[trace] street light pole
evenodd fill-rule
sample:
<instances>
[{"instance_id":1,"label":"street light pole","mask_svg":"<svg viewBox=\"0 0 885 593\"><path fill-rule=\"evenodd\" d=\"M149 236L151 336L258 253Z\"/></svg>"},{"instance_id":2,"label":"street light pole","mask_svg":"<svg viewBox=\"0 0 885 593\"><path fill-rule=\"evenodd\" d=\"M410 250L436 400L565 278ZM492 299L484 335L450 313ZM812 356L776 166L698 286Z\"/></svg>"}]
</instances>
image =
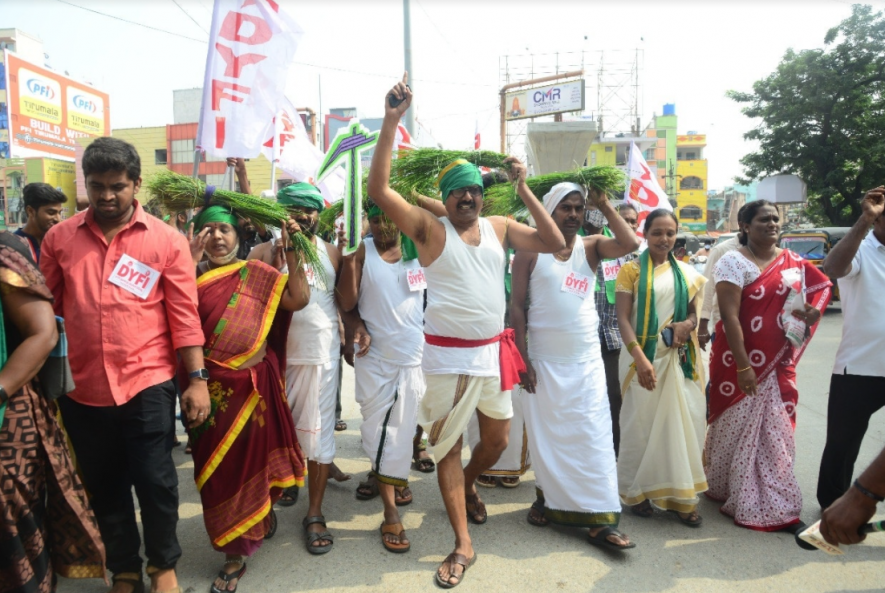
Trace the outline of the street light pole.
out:
<instances>
[{"instance_id":1,"label":"street light pole","mask_svg":"<svg viewBox=\"0 0 885 593\"><path fill-rule=\"evenodd\" d=\"M404 50L405 70L409 75L409 84L414 94L415 86L415 80L412 65L411 30L410 5L410 0L403 0L404 30ZM412 107L405 114L406 120L405 125L414 142L416 137L415 114L415 105L413 101Z\"/></svg>"}]
</instances>

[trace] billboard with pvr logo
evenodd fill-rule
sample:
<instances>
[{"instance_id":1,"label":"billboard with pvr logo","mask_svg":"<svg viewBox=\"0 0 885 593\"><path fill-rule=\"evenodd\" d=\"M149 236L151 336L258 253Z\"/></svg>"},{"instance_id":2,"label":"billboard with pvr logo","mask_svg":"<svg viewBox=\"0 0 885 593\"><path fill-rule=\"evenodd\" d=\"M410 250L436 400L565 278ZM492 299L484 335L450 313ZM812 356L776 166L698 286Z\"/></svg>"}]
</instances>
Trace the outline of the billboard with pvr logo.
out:
<instances>
[{"instance_id":1,"label":"billboard with pvr logo","mask_svg":"<svg viewBox=\"0 0 885 593\"><path fill-rule=\"evenodd\" d=\"M519 90L507 93L505 103L505 120L511 120L529 118L566 112L583 111L585 106L584 79L579 79L546 86Z\"/></svg>"},{"instance_id":2,"label":"billboard with pvr logo","mask_svg":"<svg viewBox=\"0 0 885 593\"><path fill-rule=\"evenodd\" d=\"M7 96L10 158L51 157L74 161L76 156L77 138L104 136L110 135L110 116L108 95L97 90L89 85L23 60L7 50L4 51Z\"/></svg>"}]
</instances>

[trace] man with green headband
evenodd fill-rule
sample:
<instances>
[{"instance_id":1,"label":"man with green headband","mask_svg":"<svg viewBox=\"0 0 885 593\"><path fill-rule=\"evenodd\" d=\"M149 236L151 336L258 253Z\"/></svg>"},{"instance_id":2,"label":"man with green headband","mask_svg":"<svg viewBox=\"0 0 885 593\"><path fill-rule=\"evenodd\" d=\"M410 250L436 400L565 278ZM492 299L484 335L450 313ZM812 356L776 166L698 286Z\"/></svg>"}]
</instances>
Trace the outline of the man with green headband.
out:
<instances>
[{"instance_id":1,"label":"man with green headband","mask_svg":"<svg viewBox=\"0 0 885 593\"><path fill-rule=\"evenodd\" d=\"M308 553L323 554L331 550L334 538L327 530L322 508L326 484L335 454L334 428L340 347L338 312L335 296L335 288L341 265L340 254L335 246L325 242L317 235L319 215L326 205L317 187L305 182L298 182L278 191L277 201L289 209L293 218L316 246L324 269L316 270L309 266L305 268L311 291L309 305L293 314L289 331L286 378L287 395L301 449L308 460L308 483L309 505L303 524L306 533ZM275 251L275 243L266 243L255 248L248 258L259 259L288 273ZM282 505L294 504L293 498L284 498Z\"/></svg>"},{"instance_id":2,"label":"man with green headband","mask_svg":"<svg viewBox=\"0 0 885 593\"><path fill-rule=\"evenodd\" d=\"M385 116L368 181L368 191L377 204L404 234L414 241L427 284L427 307L425 311L425 343L422 362L427 388L419 407L419 422L427 432L437 463L440 488L455 535L455 547L434 575L439 586L450 588L462 583L464 572L477 559L467 527L467 518L479 525L487 520L486 510L476 491L475 479L495 463L507 445L512 408L509 390L519 381L518 373L525 368L514 343L512 330L504 331L505 296L504 291L505 249L511 247L519 251L553 253L565 247L563 235L525 183L526 167L514 157L506 161L515 188L537 224L537 230L502 217L479 218L483 200L481 173L474 165L459 160L442 169L438 181L447 216L440 218L417 206L412 205L390 187L390 165L397 125L412 101L406 75L385 97ZM462 437L465 426L477 410L481 439L465 469L461 465Z\"/></svg>"},{"instance_id":3,"label":"man with green headband","mask_svg":"<svg viewBox=\"0 0 885 593\"><path fill-rule=\"evenodd\" d=\"M353 362L355 377L355 395L363 417L361 432L363 447L372 464L369 480L360 484L356 493L357 499L368 500L380 494L384 507L384 522L381 528L382 543L389 552L402 553L410 548L397 507L413 501L408 483L419 400L423 396L425 387L421 364L424 341L423 334L424 272L416 258L409 259L400 237L400 232L373 202L367 201L367 214L371 234L362 242L353 255L344 256L338 291L339 303L343 311L358 311L372 340L368 351L357 354ZM339 231L339 247L343 250L347 238L343 229Z\"/></svg>"}]
</instances>

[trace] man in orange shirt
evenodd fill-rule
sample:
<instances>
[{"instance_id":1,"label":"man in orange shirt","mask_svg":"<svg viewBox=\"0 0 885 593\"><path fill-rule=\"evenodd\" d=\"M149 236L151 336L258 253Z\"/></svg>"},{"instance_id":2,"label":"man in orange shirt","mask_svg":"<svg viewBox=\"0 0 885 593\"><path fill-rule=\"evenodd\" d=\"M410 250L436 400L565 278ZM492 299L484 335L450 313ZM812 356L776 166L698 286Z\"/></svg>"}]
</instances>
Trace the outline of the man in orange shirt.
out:
<instances>
[{"instance_id":1,"label":"man in orange shirt","mask_svg":"<svg viewBox=\"0 0 885 593\"><path fill-rule=\"evenodd\" d=\"M84 152L82 163L90 208L52 227L42 243L41 268L54 297L56 314L63 316L72 341L69 356L76 389L58 401L86 484L106 548L108 569L113 573L113 593L141 593L144 588L141 571L140 542L131 490L134 485L141 512L147 565L154 592L179 592L174 568L182 552L175 535L178 516L178 486L176 469L171 456L174 434L176 393L171 380L177 370L177 353L191 376L180 405L190 428L209 420L210 406L202 349L204 339L198 315L195 275L187 240L173 228L150 216L135 199L141 185L139 156L132 146L116 138L97 138Z\"/></svg>"}]
</instances>

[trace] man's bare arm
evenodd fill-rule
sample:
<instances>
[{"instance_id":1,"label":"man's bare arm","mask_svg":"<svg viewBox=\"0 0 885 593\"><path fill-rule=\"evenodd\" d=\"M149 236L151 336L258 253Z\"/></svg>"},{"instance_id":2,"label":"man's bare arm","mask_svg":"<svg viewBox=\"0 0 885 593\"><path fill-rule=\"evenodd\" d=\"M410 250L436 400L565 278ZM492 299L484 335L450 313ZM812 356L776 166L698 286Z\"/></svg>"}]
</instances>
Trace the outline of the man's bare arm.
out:
<instances>
[{"instance_id":1,"label":"man's bare arm","mask_svg":"<svg viewBox=\"0 0 885 593\"><path fill-rule=\"evenodd\" d=\"M410 204L397 192L389 186L391 160L396 130L401 117L411 104L411 91L406 85L408 77L406 72L402 82L398 83L385 98L385 115L378 142L376 146L368 180L368 192L372 199L402 232L415 242L422 265L427 265L437 258L444 248L445 230L441 222L429 212ZM404 101L396 107L391 107L388 99L391 95Z\"/></svg>"},{"instance_id":2,"label":"man's bare arm","mask_svg":"<svg viewBox=\"0 0 885 593\"><path fill-rule=\"evenodd\" d=\"M851 273L853 260L870 227L879 216L883 215L883 207L885 207L885 187L881 186L868 192L862 202L863 213L851 229L828 254L823 263L823 270L831 279L837 279L846 276Z\"/></svg>"},{"instance_id":3,"label":"man's bare arm","mask_svg":"<svg viewBox=\"0 0 885 593\"><path fill-rule=\"evenodd\" d=\"M505 248L510 247L517 251L524 251L534 253L554 253L565 248L565 241L562 234L542 204L533 193L526 183L526 168L516 157L510 157L504 161L509 165L508 174L512 181L517 182L516 190L535 222L537 229L502 217L489 217L489 221L493 224L500 239Z\"/></svg>"},{"instance_id":4,"label":"man's bare arm","mask_svg":"<svg viewBox=\"0 0 885 593\"><path fill-rule=\"evenodd\" d=\"M639 247L639 241L632 229L621 217L602 192L591 190L591 199L608 221L608 226L614 236L610 238L603 235L597 235L590 238L595 244L595 248L592 254L588 250L587 257L591 268L596 269L600 260L618 258L633 252Z\"/></svg>"}]
</instances>

